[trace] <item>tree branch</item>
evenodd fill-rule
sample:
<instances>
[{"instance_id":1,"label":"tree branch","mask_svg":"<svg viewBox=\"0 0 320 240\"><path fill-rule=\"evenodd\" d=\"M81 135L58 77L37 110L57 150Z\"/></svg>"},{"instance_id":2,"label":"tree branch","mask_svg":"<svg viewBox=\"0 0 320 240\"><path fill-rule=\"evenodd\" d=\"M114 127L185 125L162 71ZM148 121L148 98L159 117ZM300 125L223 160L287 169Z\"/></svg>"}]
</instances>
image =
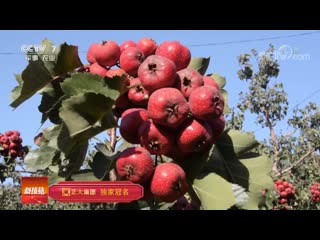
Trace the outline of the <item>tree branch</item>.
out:
<instances>
[{"instance_id":1,"label":"tree branch","mask_svg":"<svg viewBox=\"0 0 320 240\"><path fill-rule=\"evenodd\" d=\"M311 149L297 161L291 165L291 166L287 168L282 171L276 176L279 176L289 172L294 168L298 166L300 164L309 156L315 151L315 148L313 148Z\"/></svg>"},{"instance_id":2,"label":"tree branch","mask_svg":"<svg viewBox=\"0 0 320 240\"><path fill-rule=\"evenodd\" d=\"M269 113L264 109L263 108L263 113L266 119L267 124L269 128L271 140L272 142L274 154L274 158L273 165L272 169L275 174L278 175L280 174L279 167L280 160L279 155L279 149L278 142L274 129L272 125L269 117Z\"/></svg>"}]
</instances>

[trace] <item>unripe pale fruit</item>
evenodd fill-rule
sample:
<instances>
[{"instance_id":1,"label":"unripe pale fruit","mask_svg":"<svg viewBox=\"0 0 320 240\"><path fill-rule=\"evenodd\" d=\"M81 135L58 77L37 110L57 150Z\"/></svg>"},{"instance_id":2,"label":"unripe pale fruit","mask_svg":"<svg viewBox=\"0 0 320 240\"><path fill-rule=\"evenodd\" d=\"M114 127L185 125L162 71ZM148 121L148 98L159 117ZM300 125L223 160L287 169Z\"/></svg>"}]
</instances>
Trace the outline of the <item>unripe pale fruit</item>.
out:
<instances>
[{"instance_id":1,"label":"unripe pale fruit","mask_svg":"<svg viewBox=\"0 0 320 240\"><path fill-rule=\"evenodd\" d=\"M188 115L189 111L189 106L186 100L179 90L172 88L162 88L157 90L151 95L148 103L148 107L149 117L156 123L160 125L175 128L181 125L186 119Z\"/></svg>"},{"instance_id":2,"label":"unripe pale fruit","mask_svg":"<svg viewBox=\"0 0 320 240\"><path fill-rule=\"evenodd\" d=\"M222 115L224 107L224 99L219 90L211 86L203 86L194 90L190 95L189 102L189 106L192 113L195 118L205 120L210 120L210 119L219 117Z\"/></svg>"},{"instance_id":3,"label":"unripe pale fruit","mask_svg":"<svg viewBox=\"0 0 320 240\"><path fill-rule=\"evenodd\" d=\"M176 164L172 163L162 163L156 167L154 174L151 181L151 191L154 196L162 201L167 202L172 202L176 200L182 196L187 192L188 188L187 180L186 179L186 175L184 171L181 167Z\"/></svg>"},{"instance_id":4,"label":"unripe pale fruit","mask_svg":"<svg viewBox=\"0 0 320 240\"><path fill-rule=\"evenodd\" d=\"M152 56L147 57L145 61L141 64L138 70L138 77L145 89L147 89L150 93L158 89L166 87L170 87L174 85L176 80L176 67L172 61L164 57L154 55L150 55Z\"/></svg>"},{"instance_id":5,"label":"unripe pale fruit","mask_svg":"<svg viewBox=\"0 0 320 240\"><path fill-rule=\"evenodd\" d=\"M128 180L134 183L144 183L150 179L154 170L153 160L149 152L143 148L139 147L134 147L126 149L122 152L117 160L116 164L116 168L117 172L122 179Z\"/></svg>"},{"instance_id":6,"label":"unripe pale fruit","mask_svg":"<svg viewBox=\"0 0 320 240\"><path fill-rule=\"evenodd\" d=\"M157 55L162 56L168 58L174 62L176 66L176 70L178 71L185 68L189 65L191 59L191 55L190 50L179 42L177 41L165 41L159 45L155 53Z\"/></svg>"}]
</instances>

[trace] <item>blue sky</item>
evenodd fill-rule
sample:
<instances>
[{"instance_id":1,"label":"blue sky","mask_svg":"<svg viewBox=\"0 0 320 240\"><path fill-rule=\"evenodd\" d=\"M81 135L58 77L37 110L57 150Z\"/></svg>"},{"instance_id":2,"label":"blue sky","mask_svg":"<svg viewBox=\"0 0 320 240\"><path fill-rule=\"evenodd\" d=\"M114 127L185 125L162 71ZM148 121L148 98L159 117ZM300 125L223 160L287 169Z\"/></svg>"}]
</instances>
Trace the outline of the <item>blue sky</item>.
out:
<instances>
[{"instance_id":1,"label":"blue sky","mask_svg":"<svg viewBox=\"0 0 320 240\"><path fill-rule=\"evenodd\" d=\"M192 46L192 45L213 43L234 42L245 40L250 40L303 33L307 31L290 31L270 30L244 31L240 30L234 31L203 31L149 30L93 31L39 31L1 31L0 48L0 78L2 84L0 88L0 132L10 129L17 129L21 132L24 139L24 144L33 145L33 138L39 131L41 115L37 109L40 102L40 95L34 96L15 110L9 107L10 101L9 96L11 91L16 85L14 74L19 73L26 67L27 63L20 47L26 44L39 44L44 38L48 38L56 44L65 42L79 46L80 57L83 63L87 63L85 57L85 53L91 43L103 40L114 40L119 43L129 39L136 41L143 37L151 37L159 43L166 40L178 40L190 48L193 57L201 56L212 57L208 72L217 72L227 78L227 84L225 88L229 93L229 103L231 107L236 106L239 91L245 91L246 85L237 78L238 65L237 58L241 53L248 53L253 47L260 52L266 50L270 43L274 44L276 49L286 45L290 50L294 50L294 56L280 61L280 74L277 80L284 83L284 87L287 92L291 108L300 102L303 107L309 100L320 104L320 91L309 98L311 94L320 89L319 81L320 77L320 50L319 46L320 34L307 35L288 38L282 38L264 41L257 41L242 43L236 43L224 45L200 46ZM245 129L255 132L257 138L262 139L266 137L267 131L262 129L254 123L254 118L247 116ZM276 128L285 132L288 125L284 122ZM43 126L49 126L49 121ZM308 100L301 103L308 96Z\"/></svg>"}]
</instances>

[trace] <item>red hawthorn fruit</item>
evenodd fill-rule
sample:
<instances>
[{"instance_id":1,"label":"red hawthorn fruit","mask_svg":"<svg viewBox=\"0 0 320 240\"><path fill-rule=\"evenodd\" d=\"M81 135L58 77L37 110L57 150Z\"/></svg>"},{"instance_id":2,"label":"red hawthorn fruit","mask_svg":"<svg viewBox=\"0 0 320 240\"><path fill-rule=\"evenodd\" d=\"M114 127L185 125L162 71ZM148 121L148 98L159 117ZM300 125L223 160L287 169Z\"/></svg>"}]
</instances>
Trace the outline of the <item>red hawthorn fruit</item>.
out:
<instances>
[{"instance_id":1,"label":"red hawthorn fruit","mask_svg":"<svg viewBox=\"0 0 320 240\"><path fill-rule=\"evenodd\" d=\"M165 41L159 45L155 53L157 55L165 57L171 60L175 63L176 67L177 72L178 71L185 68L189 65L191 59L191 55L190 50L179 42L177 41Z\"/></svg>"},{"instance_id":2,"label":"red hawthorn fruit","mask_svg":"<svg viewBox=\"0 0 320 240\"><path fill-rule=\"evenodd\" d=\"M121 117L120 132L121 136L127 141L132 144L136 144L140 143L140 139L138 135L138 130L139 128L143 123L145 121L148 119L148 113L145 109L139 108L131 108L125 111L124 111Z\"/></svg>"},{"instance_id":3,"label":"red hawthorn fruit","mask_svg":"<svg viewBox=\"0 0 320 240\"><path fill-rule=\"evenodd\" d=\"M140 142L141 146L146 148L151 154L162 155L164 155L170 152L172 147L173 147L174 143L175 136L173 132L161 126L154 124L152 120L150 120L150 119L146 121L139 127L138 134L140 137Z\"/></svg>"},{"instance_id":4,"label":"red hawthorn fruit","mask_svg":"<svg viewBox=\"0 0 320 240\"><path fill-rule=\"evenodd\" d=\"M219 117L222 115L224 107L224 99L220 92L220 91L213 87L209 86L203 86L198 88L191 92L189 99L189 103L190 109L194 117L198 119L206 120L210 120L210 119Z\"/></svg>"},{"instance_id":5,"label":"red hawthorn fruit","mask_svg":"<svg viewBox=\"0 0 320 240\"><path fill-rule=\"evenodd\" d=\"M182 92L183 96L187 99L189 99L191 93L196 89L204 85L203 77L202 77L198 71L191 69L185 68L187 69L183 69L177 72L178 78L177 76L176 84L177 88Z\"/></svg>"},{"instance_id":6,"label":"red hawthorn fruit","mask_svg":"<svg viewBox=\"0 0 320 240\"><path fill-rule=\"evenodd\" d=\"M116 168L117 172L121 178L128 180L134 183L144 183L150 179L154 171L154 167L153 160L149 152L145 149L141 147L133 147L125 150L121 153L117 160L116 164Z\"/></svg>"},{"instance_id":7,"label":"red hawthorn fruit","mask_svg":"<svg viewBox=\"0 0 320 240\"><path fill-rule=\"evenodd\" d=\"M102 66L97 63L93 63L89 68L90 73L92 74L96 74L102 77L105 77L107 73L107 69L106 68Z\"/></svg>"},{"instance_id":8,"label":"red hawthorn fruit","mask_svg":"<svg viewBox=\"0 0 320 240\"><path fill-rule=\"evenodd\" d=\"M149 92L143 87L139 78L135 78L130 80L130 84L129 86L130 88L128 92L128 97L131 102L138 106L146 106L148 102L149 96Z\"/></svg>"},{"instance_id":9,"label":"red hawthorn fruit","mask_svg":"<svg viewBox=\"0 0 320 240\"><path fill-rule=\"evenodd\" d=\"M121 53L126 49L129 47L135 47L137 46L135 42L131 40L128 40L124 42L120 45L120 51Z\"/></svg>"},{"instance_id":10,"label":"red hawthorn fruit","mask_svg":"<svg viewBox=\"0 0 320 240\"><path fill-rule=\"evenodd\" d=\"M143 53L136 47L129 47L125 49L120 56L120 65L123 70L131 76L134 77L138 74L137 73L138 69L144 60L145 59Z\"/></svg>"},{"instance_id":11,"label":"red hawthorn fruit","mask_svg":"<svg viewBox=\"0 0 320 240\"><path fill-rule=\"evenodd\" d=\"M184 122L188 116L189 110L189 106L186 100L179 90L172 88L161 88L152 93L149 100L148 104L148 108L149 116L154 122L160 125L172 128L176 128Z\"/></svg>"},{"instance_id":12,"label":"red hawthorn fruit","mask_svg":"<svg viewBox=\"0 0 320 240\"><path fill-rule=\"evenodd\" d=\"M99 44L98 43L95 43L91 44L89 48L86 56L87 60L90 64L92 64L96 62L95 55L96 49L98 45L99 47Z\"/></svg>"},{"instance_id":13,"label":"red hawthorn fruit","mask_svg":"<svg viewBox=\"0 0 320 240\"><path fill-rule=\"evenodd\" d=\"M120 55L120 48L116 42L111 40L107 41L103 41L102 44L97 44L99 45L95 47L95 59L97 63L103 66L109 66L109 67L114 65L118 62Z\"/></svg>"},{"instance_id":14,"label":"red hawthorn fruit","mask_svg":"<svg viewBox=\"0 0 320 240\"><path fill-rule=\"evenodd\" d=\"M138 77L145 89L146 89L150 92L153 92L158 89L166 87L170 87L174 85L176 80L176 67L172 61L164 57L152 55L145 59L145 60L140 66L138 70Z\"/></svg>"},{"instance_id":15,"label":"red hawthorn fruit","mask_svg":"<svg viewBox=\"0 0 320 240\"><path fill-rule=\"evenodd\" d=\"M210 127L207 122L201 121L199 121L195 119L192 119L183 124L177 137L177 143L179 147L180 150L185 153L198 152L202 152L206 150L210 147L210 145L212 142L212 131Z\"/></svg>"},{"instance_id":16,"label":"red hawthorn fruit","mask_svg":"<svg viewBox=\"0 0 320 240\"><path fill-rule=\"evenodd\" d=\"M137 44L137 48L139 48L141 52L142 52L145 57L145 58L149 56L154 54L157 48L158 47L156 42L152 39L147 37L148 38L143 38L138 41Z\"/></svg>"},{"instance_id":17,"label":"red hawthorn fruit","mask_svg":"<svg viewBox=\"0 0 320 240\"><path fill-rule=\"evenodd\" d=\"M219 86L212 77L208 76L203 76L204 85L207 85L212 86L218 89L219 91L220 89L220 87Z\"/></svg>"},{"instance_id":18,"label":"red hawthorn fruit","mask_svg":"<svg viewBox=\"0 0 320 240\"><path fill-rule=\"evenodd\" d=\"M156 167L154 174L151 181L151 191L154 196L162 201L167 202L172 202L176 200L182 196L187 192L188 188L187 180L186 179L186 175L184 171L181 167L174 163L162 163Z\"/></svg>"}]
</instances>

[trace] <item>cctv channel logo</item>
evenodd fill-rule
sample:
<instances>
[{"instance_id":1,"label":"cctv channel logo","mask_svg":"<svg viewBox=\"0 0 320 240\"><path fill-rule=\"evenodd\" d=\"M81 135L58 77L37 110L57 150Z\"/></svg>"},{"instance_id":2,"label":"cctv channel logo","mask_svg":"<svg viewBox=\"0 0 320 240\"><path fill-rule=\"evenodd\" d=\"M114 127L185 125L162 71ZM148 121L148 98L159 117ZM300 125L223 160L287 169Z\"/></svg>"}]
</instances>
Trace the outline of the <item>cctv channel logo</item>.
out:
<instances>
[{"instance_id":1,"label":"cctv channel logo","mask_svg":"<svg viewBox=\"0 0 320 240\"><path fill-rule=\"evenodd\" d=\"M38 53L39 54L43 53L47 50L52 51L50 52L54 53L56 49L56 46L50 46L51 49L47 49L49 46L38 44L25 44L20 47L21 51L26 54L34 53Z\"/></svg>"}]
</instances>

